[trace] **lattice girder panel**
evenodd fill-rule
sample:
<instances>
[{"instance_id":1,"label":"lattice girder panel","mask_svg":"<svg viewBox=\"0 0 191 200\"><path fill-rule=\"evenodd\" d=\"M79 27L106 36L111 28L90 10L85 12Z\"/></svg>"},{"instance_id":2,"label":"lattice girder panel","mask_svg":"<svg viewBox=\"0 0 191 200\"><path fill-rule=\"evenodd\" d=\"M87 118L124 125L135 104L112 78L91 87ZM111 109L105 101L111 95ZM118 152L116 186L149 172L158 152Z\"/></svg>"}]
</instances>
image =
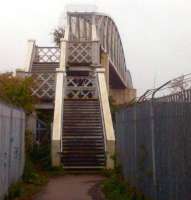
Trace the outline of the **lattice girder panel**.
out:
<instances>
[{"instance_id":1,"label":"lattice girder panel","mask_svg":"<svg viewBox=\"0 0 191 200\"><path fill-rule=\"evenodd\" d=\"M36 49L34 61L36 63L59 63L60 59L60 48L58 47L36 47Z\"/></svg>"},{"instance_id":2,"label":"lattice girder panel","mask_svg":"<svg viewBox=\"0 0 191 200\"><path fill-rule=\"evenodd\" d=\"M32 87L32 95L33 95L42 100L53 100L55 96L55 89L56 73L35 73L31 74L31 76L33 79L34 83L34 87Z\"/></svg>"},{"instance_id":3,"label":"lattice girder panel","mask_svg":"<svg viewBox=\"0 0 191 200\"><path fill-rule=\"evenodd\" d=\"M97 89L96 85L95 78L85 77L67 77L67 81L66 92L65 98L72 99L93 99L97 98Z\"/></svg>"},{"instance_id":4,"label":"lattice girder panel","mask_svg":"<svg viewBox=\"0 0 191 200\"><path fill-rule=\"evenodd\" d=\"M69 42L68 45L68 63L73 64L77 64L81 65L86 64L91 64L92 62L92 43L90 42Z\"/></svg>"}]
</instances>

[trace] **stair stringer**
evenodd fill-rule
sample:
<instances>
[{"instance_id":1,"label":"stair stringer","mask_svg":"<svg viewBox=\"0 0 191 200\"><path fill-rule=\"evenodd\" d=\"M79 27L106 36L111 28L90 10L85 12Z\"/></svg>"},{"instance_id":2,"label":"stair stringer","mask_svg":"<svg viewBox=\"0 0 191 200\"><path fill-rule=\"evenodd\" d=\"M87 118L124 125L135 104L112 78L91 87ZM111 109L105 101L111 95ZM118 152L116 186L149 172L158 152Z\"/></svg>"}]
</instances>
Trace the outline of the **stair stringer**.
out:
<instances>
[{"instance_id":1,"label":"stair stringer","mask_svg":"<svg viewBox=\"0 0 191 200\"><path fill-rule=\"evenodd\" d=\"M105 69L98 68L97 70L96 68L97 77L99 100L100 100L101 112L103 125L104 131L105 148L106 154L106 168L109 169L113 169L114 167L114 162L113 157L115 153L115 137L113 125L110 108L108 94L105 76Z\"/></svg>"}]
</instances>

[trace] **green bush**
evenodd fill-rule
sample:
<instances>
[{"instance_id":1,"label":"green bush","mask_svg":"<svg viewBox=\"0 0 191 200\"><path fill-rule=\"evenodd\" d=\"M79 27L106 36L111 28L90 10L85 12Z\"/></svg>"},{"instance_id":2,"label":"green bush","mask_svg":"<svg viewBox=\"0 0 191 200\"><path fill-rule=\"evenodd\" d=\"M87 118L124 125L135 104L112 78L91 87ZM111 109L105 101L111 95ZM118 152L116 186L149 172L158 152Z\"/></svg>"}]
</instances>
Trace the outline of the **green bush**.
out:
<instances>
[{"instance_id":1,"label":"green bush","mask_svg":"<svg viewBox=\"0 0 191 200\"><path fill-rule=\"evenodd\" d=\"M106 199L107 200L145 200L145 198L143 194L134 187L130 186L127 181L125 181L121 174L122 174L121 170L121 166L116 161L116 156L113 156L113 160L115 161L115 165L114 169L110 170L104 170L103 172L103 176L104 174L106 178L103 182L102 185L102 189L105 195Z\"/></svg>"},{"instance_id":2,"label":"green bush","mask_svg":"<svg viewBox=\"0 0 191 200\"><path fill-rule=\"evenodd\" d=\"M40 184L41 182L40 178L31 160L29 160L31 159L27 157L25 161L25 166L23 176L23 181L26 183L36 184Z\"/></svg>"},{"instance_id":3,"label":"green bush","mask_svg":"<svg viewBox=\"0 0 191 200\"><path fill-rule=\"evenodd\" d=\"M24 190L22 186L22 182L18 182L14 184L13 184L9 187L8 194L5 198L5 200L12 200L18 198L22 196L23 193L24 195Z\"/></svg>"},{"instance_id":4,"label":"green bush","mask_svg":"<svg viewBox=\"0 0 191 200\"><path fill-rule=\"evenodd\" d=\"M131 200L131 199L128 194L127 192L125 183L121 182L120 183L116 175L112 175L111 177L105 180L102 187L103 187L103 190L107 200Z\"/></svg>"},{"instance_id":5,"label":"green bush","mask_svg":"<svg viewBox=\"0 0 191 200\"><path fill-rule=\"evenodd\" d=\"M40 145L36 144L33 147L33 149L31 153L30 152L30 157L33 163L37 163L38 167L42 169L43 170L47 170L51 169L51 165L50 148L50 144L44 144Z\"/></svg>"},{"instance_id":6,"label":"green bush","mask_svg":"<svg viewBox=\"0 0 191 200\"><path fill-rule=\"evenodd\" d=\"M0 99L7 103L11 104L24 109L24 110L28 112L32 112L34 109L35 102L38 100L33 96L32 97L32 93L31 89L33 85L34 87L34 83L32 79L33 78L22 78L14 76L13 75L12 73L4 73L0 74Z\"/></svg>"}]
</instances>

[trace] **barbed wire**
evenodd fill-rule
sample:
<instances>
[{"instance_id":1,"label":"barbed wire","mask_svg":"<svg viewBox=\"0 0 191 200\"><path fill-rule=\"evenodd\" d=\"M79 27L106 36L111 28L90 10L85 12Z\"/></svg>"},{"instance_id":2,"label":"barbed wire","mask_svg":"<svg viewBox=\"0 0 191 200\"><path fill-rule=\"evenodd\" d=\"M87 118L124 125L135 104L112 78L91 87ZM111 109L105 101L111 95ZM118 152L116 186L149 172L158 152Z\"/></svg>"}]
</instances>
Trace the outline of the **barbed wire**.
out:
<instances>
[{"instance_id":1,"label":"barbed wire","mask_svg":"<svg viewBox=\"0 0 191 200\"><path fill-rule=\"evenodd\" d=\"M137 99L137 103L142 103L140 102L148 101L152 99L160 99L170 97L173 95L180 95L184 93L186 92L184 91L191 91L191 73L188 74L180 76L170 80L160 86L155 89L150 89L148 90L142 95Z\"/></svg>"}]
</instances>

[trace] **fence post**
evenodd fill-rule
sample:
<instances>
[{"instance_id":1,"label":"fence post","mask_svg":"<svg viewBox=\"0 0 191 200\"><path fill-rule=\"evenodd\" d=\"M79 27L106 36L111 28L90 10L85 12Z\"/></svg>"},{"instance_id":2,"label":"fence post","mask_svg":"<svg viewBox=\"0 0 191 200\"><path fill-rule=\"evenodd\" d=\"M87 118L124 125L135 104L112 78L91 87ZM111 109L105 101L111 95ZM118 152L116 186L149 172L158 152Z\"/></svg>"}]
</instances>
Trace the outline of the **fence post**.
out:
<instances>
[{"instance_id":1,"label":"fence post","mask_svg":"<svg viewBox=\"0 0 191 200\"><path fill-rule=\"evenodd\" d=\"M134 175L135 179L135 186L137 186L137 134L136 136L137 132L136 130L137 128L136 129L137 123L137 118L136 114L137 116L136 109L136 103L133 108L134 112L134 116L132 117L134 117L133 121L134 125L133 123L134 129L134 154L135 152L134 159L134 164L135 170L134 168L135 172L134 170L135 175L134 173L135 177Z\"/></svg>"},{"instance_id":2,"label":"fence post","mask_svg":"<svg viewBox=\"0 0 191 200\"><path fill-rule=\"evenodd\" d=\"M156 167L155 152L155 120L154 105L154 99L152 98L150 102L150 111L151 127L151 138L152 154L152 160L153 176L154 192L154 198L157 200L157 187L156 172Z\"/></svg>"}]
</instances>

